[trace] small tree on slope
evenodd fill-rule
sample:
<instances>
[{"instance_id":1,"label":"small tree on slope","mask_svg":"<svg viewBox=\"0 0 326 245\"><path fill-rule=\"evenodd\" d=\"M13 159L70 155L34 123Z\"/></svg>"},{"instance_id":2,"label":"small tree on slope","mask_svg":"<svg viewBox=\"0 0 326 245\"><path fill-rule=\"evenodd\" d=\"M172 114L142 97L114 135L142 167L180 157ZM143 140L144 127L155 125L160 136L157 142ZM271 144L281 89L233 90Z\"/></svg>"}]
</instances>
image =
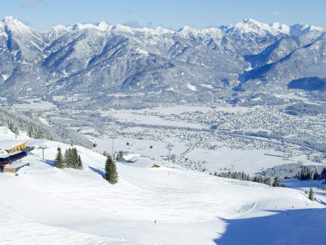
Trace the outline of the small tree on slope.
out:
<instances>
[{"instance_id":1,"label":"small tree on slope","mask_svg":"<svg viewBox=\"0 0 326 245\"><path fill-rule=\"evenodd\" d=\"M83 169L82 161L80 155L78 155L78 164L77 168L79 169Z\"/></svg>"},{"instance_id":2,"label":"small tree on slope","mask_svg":"<svg viewBox=\"0 0 326 245\"><path fill-rule=\"evenodd\" d=\"M109 154L108 156L105 165L105 174L104 178L110 183L112 184L116 184L118 181L118 174L116 168L116 163L113 161L111 156Z\"/></svg>"},{"instance_id":3,"label":"small tree on slope","mask_svg":"<svg viewBox=\"0 0 326 245\"><path fill-rule=\"evenodd\" d=\"M280 184L277 176L276 178L275 176L274 181L272 185L274 187L280 187Z\"/></svg>"},{"instance_id":4,"label":"small tree on slope","mask_svg":"<svg viewBox=\"0 0 326 245\"><path fill-rule=\"evenodd\" d=\"M78 169L82 169L82 162L80 156L79 156L76 148L72 148L71 155L72 153L72 168Z\"/></svg>"},{"instance_id":5,"label":"small tree on slope","mask_svg":"<svg viewBox=\"0 0 326 245\"><path fill-rule=\"evenodd\" d=\"M67 149L66 150L64 156L64 161L66 165L66 167L71 168L73 165L73 157L72 150L73 149L69 148Z\"/></svg>"},{"instance_id":6,"label":"small tree on slope","mask_svg":"<svg viewBox=\"0 0 326 245\"><path fill-rule=\"evenodd\" d=\"M56 157L54 166L58 168L64 168L63 156L62 155L61 149L59 146L57 149L58 152Z\"/></svg>"},{"instance_id":7,"label":"small tree on slope","mask_svg":"<svg viewBox=\"0 0 326 245\"><path fill-rule=\"evenodd\" d=\"M312 201L314 201L315 200L314 195L313 189L311 188L310 187L309 194L308 198Z\"/></svg>"},{"instance_id":8,"label":"small tree on slope","mask_svg":"<svg viewBox=\"0 0 326 245\"><path fill-rule=\"evenodd\" d=\"M67 149L64 156L66 167L70 168L81 169L83 168L82 163L80 156L79 156L76 148L70 148L68 149Z\"/></svg>"}]
</instances>

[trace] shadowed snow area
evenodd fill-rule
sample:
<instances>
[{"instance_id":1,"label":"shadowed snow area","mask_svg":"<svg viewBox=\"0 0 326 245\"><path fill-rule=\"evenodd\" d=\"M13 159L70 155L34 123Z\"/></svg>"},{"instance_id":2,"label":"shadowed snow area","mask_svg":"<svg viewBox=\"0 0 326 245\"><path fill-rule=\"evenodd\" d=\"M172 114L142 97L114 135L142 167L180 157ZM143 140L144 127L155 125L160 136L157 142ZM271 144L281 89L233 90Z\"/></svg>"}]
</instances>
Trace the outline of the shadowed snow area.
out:
<instances>
[{"instance_id":1,"label":"shadowed snow area","mask_svg":"<svg viewBox=\"0 0 326 245\"><path fill-rule=\"evenodd\" d=\"M249 244L253 245L258 244L282 245L289 244L308 244L312 245L323 244L325 237L326 209L303 209L299 210L289 210L273 211L273 214L269 216L242 219L224 220L227 224L226 233L219 239L215 240L216 244L222 245L229 244Z\"/></svg>"}]
</instances>

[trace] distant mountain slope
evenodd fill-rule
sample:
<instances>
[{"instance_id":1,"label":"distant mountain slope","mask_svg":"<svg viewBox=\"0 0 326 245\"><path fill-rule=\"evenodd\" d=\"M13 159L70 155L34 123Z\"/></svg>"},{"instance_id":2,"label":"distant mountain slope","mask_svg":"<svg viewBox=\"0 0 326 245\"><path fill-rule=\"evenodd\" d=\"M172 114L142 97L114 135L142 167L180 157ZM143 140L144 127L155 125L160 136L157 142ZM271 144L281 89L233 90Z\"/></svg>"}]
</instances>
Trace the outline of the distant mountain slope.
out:
<instances>
[{"instance_id":1,"label":"distant mountain slope","mask_svg":"<svg viewBox=\"0 0 326 245\"><path fill-rule=\"evenodd\" d=\"M289 83L293 80L309 77L325 78L325 43L324 30L318 27L306 25L287 26L279 23L266 24L250 19L245 20L237 24L200 30L189 27L185 27L178 31L173 31L159 27L155 29L145 28L132 28L121 25L108 25L103 22L96 25L88 24L77 24L73 26L57 26L45 33L35 31L18 20L11 17L5 17L0 24L0 94L10 101L19 99L18 97L32 96L45 97L50 100L57 95L79 95L79 102L83 101L88 105L95 99L99 105L111 104L124 105L124 100L138 102L150 102L210 101L216 97L229 97L234 93L233 89L238 88L238 91L257 92L257 90L273 90L287 92ZM126 95L123 100L112 95L121 93Z\"/></svg>"},{"instance_id":2,"label":"distant mountain slope","mask_svg":"<svg viewBox=\"0 0 326 245\"><path fill-rule=\"evenodd\" d=\"M323 34L321 37L303 46L300 45L306 44L298 39L282 40L274 47L271 47L271 51L266 51L257 56L261 59L268 60L261 65L252 70L244 73L242 77L244 83L245 82L250 81L251 84L256 82L258 80L263 81L270 84L271 83L278 88L283 89L293 80L298 79L302 79L312 77L326 78L326 74L325 70L326 66L326 54L324 51L326 47L326 39ZM282 51L283 55L279 55ZM256 58L257 59L253 61L260 60Z\"/></svg>"},{"instance_id":3,"label":"distant mountain slope","mask_svg":"<svg viewBox=\"0 0 326 245\"><path fill-rule=\"evenodd\" d=\"M0 109L0 126L7 127L18 136L21 131L27 132L30 137L34 138L54 140L66 143L75 144L81 145L88 148L92 148L92 143L85 137L77 133L72 130L56 125L46 125L36 116L31 113L27 115L21 114L23 113L18 113L13 110L11 111L3 109Z\"/></svg>"}]
</instances>

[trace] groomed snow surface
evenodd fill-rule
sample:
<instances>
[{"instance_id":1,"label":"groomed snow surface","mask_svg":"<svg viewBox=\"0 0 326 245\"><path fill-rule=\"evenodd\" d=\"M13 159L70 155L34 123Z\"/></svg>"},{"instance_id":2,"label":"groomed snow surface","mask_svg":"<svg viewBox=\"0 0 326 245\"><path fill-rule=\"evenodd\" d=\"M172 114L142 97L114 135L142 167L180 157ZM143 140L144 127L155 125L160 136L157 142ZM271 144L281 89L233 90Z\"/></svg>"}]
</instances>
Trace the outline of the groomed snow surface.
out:
<instances>
[{"instance_id":1,"label":"groomed snow surface","mask_svg":"<svg viewBox=\"0 0 326 245\"><path fill-rule=\"evenodd\" d=\"M52 166L59 145L63 151L70 146L51 141L32 140L23 135L16 140L26 139L30 145L46 145L45 161L41 160L42 154L41 149L35 149L21 162L29 162L31 166L20 169L18 174L0 173L0 230L1 244L197 244L324 244L326 232L326 210L324 204L326 200L326 192L317 191L320 186L315 186L317 201L313 202L307 199L304 193L304 187L295 181L287 183L293 188L274 188L261 184L221 178L181 168L162 161L155 161L140 157L134 157L135 163L117 163L119 178L118 184L111 185L102 178L106 158L102 155L81 147L77 147L84 165L84 170L58 169ZM14 140L13 134L2 128L0 132L0 140ZM150 168L154 164L160 165L160 168Z\"/></svg>"}]
</instances>

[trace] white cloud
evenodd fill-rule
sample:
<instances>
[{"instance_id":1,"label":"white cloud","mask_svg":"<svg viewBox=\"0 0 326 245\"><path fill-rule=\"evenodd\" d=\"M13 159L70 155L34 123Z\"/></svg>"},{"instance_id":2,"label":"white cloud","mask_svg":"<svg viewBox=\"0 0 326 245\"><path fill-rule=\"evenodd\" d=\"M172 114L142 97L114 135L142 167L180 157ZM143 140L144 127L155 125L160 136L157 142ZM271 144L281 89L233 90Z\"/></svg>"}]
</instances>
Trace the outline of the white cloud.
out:
<instances>
[{"instance_id":1,"label":"white cloud","mask_svg":"<svg viewBox=\"0 0 326 245\"><path fill-rule=\"evenodd\" d=\"M271 12L271 15L274 16L279 16L280 14L280 12L278 11L275 11Z\"/></svg>"},{"instance_id":2,"label":"white cloud","mask_svg":"<svg viewBox=\"0 0 326 245\"><path fill-rule=\"evenodd\" d=\"M34 7L39 5L44 1L42 0L28 0L30 1L26 1L22 4L22 8L27 8Z\"/></svg>"}]
</instances>

